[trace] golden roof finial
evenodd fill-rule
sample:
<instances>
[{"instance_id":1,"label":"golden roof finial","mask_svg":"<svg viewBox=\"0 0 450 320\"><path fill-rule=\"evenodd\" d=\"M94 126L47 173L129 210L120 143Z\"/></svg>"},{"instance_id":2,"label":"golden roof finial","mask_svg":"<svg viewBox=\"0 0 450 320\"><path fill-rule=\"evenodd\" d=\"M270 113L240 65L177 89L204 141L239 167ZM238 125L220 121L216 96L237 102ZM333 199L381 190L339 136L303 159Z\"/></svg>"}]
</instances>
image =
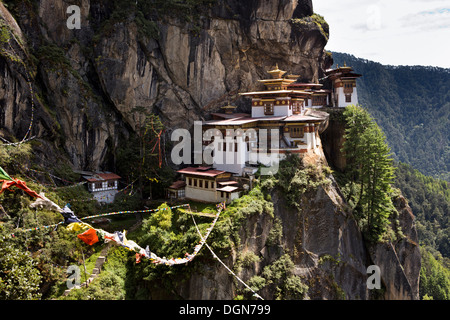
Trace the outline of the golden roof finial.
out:
<instances>
[{"instance_id":1,"label":"golden roof finial","mask_svg":"<svg viewBox=\"0 0 450 320\"><path fill-rule=\"evenodd\" d=\"M238 107L229 104L229 100L228 103L226 106L221 107L221 109L224 109L226 114L230 114L234 112L234 110Z\"/></svg>"},{"instance_id":2,"label":"golden roof finial","mask_svg":"<svg viewBox=\"0 0 450 320\"><path fill-rule=\"evenodd\" d=\"M274 70L267 71L269 72L267 73L270 73L274 79L278 79L282 78L282 77L286 72L287 71L280 70L278 66L278 64L277 62Z\"/></svg>"}]
</instances>

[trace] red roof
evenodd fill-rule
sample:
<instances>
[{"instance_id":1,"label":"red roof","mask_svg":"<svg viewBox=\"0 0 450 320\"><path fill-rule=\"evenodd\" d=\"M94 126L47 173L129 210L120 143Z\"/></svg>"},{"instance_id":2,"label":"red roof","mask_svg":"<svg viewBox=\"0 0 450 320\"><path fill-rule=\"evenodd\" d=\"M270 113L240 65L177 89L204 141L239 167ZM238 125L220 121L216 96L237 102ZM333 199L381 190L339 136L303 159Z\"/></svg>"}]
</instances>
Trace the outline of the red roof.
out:
<instances>
[{"instance_id":1,"label":"red roof","mask_svg":"<svg viewBox=\"0 0 450 320\"><path fill-rule=\"evenodd\" d=\"M189 167L187 168L177 171L178 173L194 175L201 176L215 177L216 176L225 173L226 171L217 170L213 169L206 170L205 171L203 167L199 168Z\"/></svg>"},{"instance_id":2,"label":"red roof","mask_svg":"<svg viewBox=\"0 0 450 320\"><path fill-rule=\"evenodd\" d=\"M92 182L102 181L117 180L121 178L121 177L113 173L109 173L111 172L107 173L96 173L92 175L87 176L83 176L87 181Z\"/></svg>"},{"instance_id":3,"label":"red roof","mask_svg":"<svg viewBox=\"0 0 450 320\"><path fill-rule=\"evenodd\" d=\"M121 178L121 177L113 173L101 173L97 174L97 175L104 180L117 180Z\"/></svg>"},{"instance_id":4,"label":"red roof","mask_svg":"<svg viewBox=\"0 0 450 320\"><path fill-rule=\"evenodd\" d=\"M180 181L176 181L168 188L171 189L180 189L185 187L186 185L185 181L178 180Z\"/></svg>"}]
</instances>

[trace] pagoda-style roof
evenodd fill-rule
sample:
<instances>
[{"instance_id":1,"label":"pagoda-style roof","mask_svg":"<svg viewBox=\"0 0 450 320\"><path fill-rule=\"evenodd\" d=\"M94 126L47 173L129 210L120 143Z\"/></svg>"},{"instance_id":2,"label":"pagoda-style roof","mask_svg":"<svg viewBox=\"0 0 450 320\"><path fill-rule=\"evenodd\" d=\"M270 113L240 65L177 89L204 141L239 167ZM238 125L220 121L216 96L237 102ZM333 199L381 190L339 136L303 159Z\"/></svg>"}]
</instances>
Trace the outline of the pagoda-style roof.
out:
<instances>
[{"instance_id":1,"label":"pagoda-style roof","mask_svg":"<svg viewBox=\"0 0 450 320\"><path fill-rule=\"evenodd\" d=\"M278 66L278 64L277 63L275 69L268 71L267 72L272 75L273 79L281 79L282 77L286 72L287 71L280 70Z\"/></svg>"},{"instance_id":2,"label":"pagoda-style roof","mask_svg":"<svg viewBox=\"0 0 450 320\"><path fill-rule=\"evenodd\" d=\"M353 73L353 68L348 66L344 63L344 66L342 67L337 66L336 69L327 69L325 72L326 75L333 79L339 78L344 79L355 79L363 76L361 74Z\"/></svg>"},{"instance_id":3,"label":"pagoda-style roof","mask_svg":"<svg viewBox=\"0 0 450 320\"><path fill-rule=\"evenodd\" d=\"M232 105L226 105L228 106L224 106L220 108L224 110L226 114L232 114L233 112L237 107Z\"/></svg>"},{"instance_id":4,"label":"pagoda-style roof","mask_svg":"<svg viewBox=\"0 0 450 320\"><path fill-rule=\"evenodd\" d=\"M251 115L247 113L211 113L211 116L212 114L214 120L221 119L234 119L239 118L248 117Z\"/></svg>"},{"instance_id":5,"label":"pagoda-style roof","mask_svg":"<svg viewBox=\"0 0 450 320\"><path fill-rule=\"evenodd\" d=\"M184 188L186 186L186 182L182 180L178 180L180 181L175 181L171 186L170 185L168 189L174 189L176 190Z\"/></svg>"},{"instance_id":6,"label":"pagoda-style roof","mask_svg":"<svg viewBox=\"0 0 450 320\"><path fill-rule=\"evenodd\" d=\"M211 125L218 126L216 125L231 126L239 126L257 121L257 119L255 118L246 117L244 118L234 118L222 120L217 120L205 121L204 120L203 125Z\"/></svg>"},{"instance_id":7,"label":"pagoda-style roof","mask_svg":"<svg viewBox=\"0 0 450 320\"><path fill-rule=\"evenodd\" d=\"M266 91L258 91L242 93L240 93L238 94L243 96L262 95L269 95L288 94L303 94L310 95L311 93L312 92L308 92L299 90L274 90L268 91L270 90Z\"/></svg>"},{"instance_id":8,"label":"pagoda-style roof","mask_svg":"<svg viewBox=\"0 0 450 320\"><path fill-rule=\"evenodd\" d=\"M305 115L301 115L297 114L298 115L293 115L285 118L283 121L284 122L314 122L326 120L325 118L312 116Z\"/></svg>"}]
</instances>

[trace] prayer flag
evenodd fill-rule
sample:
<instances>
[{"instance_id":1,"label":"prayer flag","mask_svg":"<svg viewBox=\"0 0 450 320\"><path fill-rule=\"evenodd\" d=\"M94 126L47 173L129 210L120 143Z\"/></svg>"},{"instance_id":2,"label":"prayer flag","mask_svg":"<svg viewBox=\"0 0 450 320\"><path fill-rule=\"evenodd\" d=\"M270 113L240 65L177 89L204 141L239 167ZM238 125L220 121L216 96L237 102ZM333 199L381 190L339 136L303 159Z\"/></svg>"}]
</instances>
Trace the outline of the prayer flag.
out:
<instances>
[{"instance_id":1,"label":"prayer flag","mask_svg":"<svg viewBox=\"0 0 450 320\"><path fill-rule=\"evenodd\" d=\"M4 170L1 166L0 169L0 180L13 180Z\"/></svg>"},{"instance_id":2,"label":"prayer flag","mask_svg":"<svg viewBox=\"0 0 450 320\"><path fill-rule=\"evenodd\" d=\"M8 189L13 186L15 186L23 190L28 194L33 197L37 198L41 198L36 192L27 187L25 182L18 179L13 179L15 180L3 180L3 183L0 192L0 194L4 192L4 190Z\"/></svg>"},{"instance_id":3,"label":"prayer flag","mask_svg":"<svg viewBox=\"0 0 450 320\"><path fill-rule=\"evenodd\" d=\"M97 234L95 229L93 229L91 228L86 231L76 236L84 242L89 245L92 245L99 241Z\"/></svg>"}]
</instances>

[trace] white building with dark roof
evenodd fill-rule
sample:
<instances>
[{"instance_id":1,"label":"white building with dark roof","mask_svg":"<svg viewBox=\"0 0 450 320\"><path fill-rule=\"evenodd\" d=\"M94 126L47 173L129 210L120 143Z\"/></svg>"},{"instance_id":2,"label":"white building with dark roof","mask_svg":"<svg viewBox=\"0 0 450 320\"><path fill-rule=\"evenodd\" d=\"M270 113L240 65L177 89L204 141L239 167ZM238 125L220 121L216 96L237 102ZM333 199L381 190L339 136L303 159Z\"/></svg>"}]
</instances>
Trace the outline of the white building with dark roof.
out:
<instances>
[{"instance_id":1,"label":"white building with dark roof","mask_svg":"<svg viewBox=\"0 0 450 320\"><path fill-rule=\"evenodd\" d=\"M219 203L224 201L228 203L239 197L239 187L237 186L238 182L233 180L232 173L221 170L217 170L210 167L189 167L176 171L183 175L185 180L185 197L188 199L205 202Z\"/></svg>"},{"instance_id":2,"label":"white building with dark roof","mask_svg":"<svg viewBox=\"0 0 450 320\"><path fill-rule=\"evenodd\" d=\"M97 172L87 175L88 174L82 176L87 182L88 187L88 191L92 193L94 197L98 202L105 203L112 203L115 197L118 192L118 182L121 177L113 173L109 172Z\"/></svg>"},{"instance_id":3,"label":"white building with dark roof","mask_svg":"<svg viewBox=\"0 0 450 320\"><path fill-rule=\"evenodd\" d=\"M328 83L305 83L296 81L301 77L294 75L284 76L286 71L280 70L277 65L275 69L268 72L273 78L258 81L266 88L240 94L241 96L251 98L251 114L233 112L236 107L228 105L223 108L225 113L212 113L212 120L202 122L203 142L202 154L204 163L202 167L196 168L190 167L178 171L186 178L185 194L186 198L209 202L230 201L239 196L239 187L232 181L247 176L250 180L260 165L266 166L268 175L278 168L278 162L285 158L287 154L295 154L302 158L305 154L322 156L320 134L327 126L329 114L318 109L325 107L345 107L350 104L358 104L356 81L361 75L354 73L352 68L346 66L325 71ZM212 167L204 167L205 163ZM208 155L208 161L204 155Z\"/></svg>"}]
</instances>

